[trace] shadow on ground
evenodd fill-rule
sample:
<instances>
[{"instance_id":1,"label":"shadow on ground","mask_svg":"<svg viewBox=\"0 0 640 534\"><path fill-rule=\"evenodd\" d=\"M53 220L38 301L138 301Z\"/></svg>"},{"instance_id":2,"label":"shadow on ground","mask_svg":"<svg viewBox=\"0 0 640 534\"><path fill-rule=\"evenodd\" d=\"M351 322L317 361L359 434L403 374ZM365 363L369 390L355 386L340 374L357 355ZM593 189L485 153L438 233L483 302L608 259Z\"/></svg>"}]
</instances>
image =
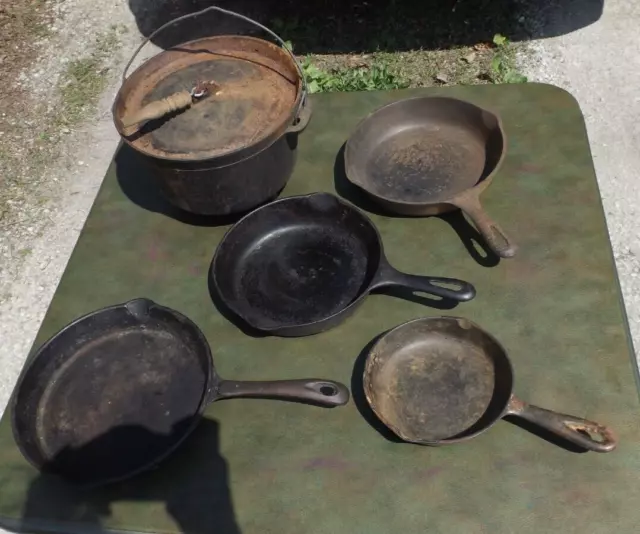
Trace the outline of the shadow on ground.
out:
<instances>
[{"instance_id":1,"label":"shadow on ground","mask_svg":"<svg viewBox=\"0 0 640 534\"><path fill-rule=\"evenodd\" d=\"M423 49L438 49L469 45L491 40L495 33L507 35L513 42L566 34L596 22L602 14L604 0L424 0L420 2L409 0L310 0L306 2L291 0L128 0L142 35L147 36L162 24L179 16L214 5L252 17L278 33L283 39L292 41L297 54L366 53L380 51L397 51ZM247 23L214 12L176 24L152 39L157 46L167 48L182 42L207 36L227 33L260 34Z\"/></svg>"}]
</instances>

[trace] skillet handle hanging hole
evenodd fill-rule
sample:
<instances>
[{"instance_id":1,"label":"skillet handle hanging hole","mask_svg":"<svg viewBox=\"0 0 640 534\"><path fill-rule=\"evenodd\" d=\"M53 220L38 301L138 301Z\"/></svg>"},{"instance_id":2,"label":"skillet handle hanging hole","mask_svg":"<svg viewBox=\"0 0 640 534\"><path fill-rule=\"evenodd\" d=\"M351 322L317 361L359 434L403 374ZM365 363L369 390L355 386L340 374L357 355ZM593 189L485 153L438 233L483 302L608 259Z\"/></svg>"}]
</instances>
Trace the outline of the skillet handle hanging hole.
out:
<instances>
[{"instance_id":1,"label":"skillet handle hanging hole","mask_svg":"<svg viewBox=\"0 0 640 534\"><path fill-rule=\"evenodd\" d=\"M350 397L349 389L345 385L331 380L310 378L312 379L302 379L271 381L237 381L223 380L219 386L217 391L219 398L264 398L306 402L326 407L342 406L348 402Z\"/></svg>"},{"instance_id":2,"label":"skillet handle hanging hole","mask_svg":"<svg viewBox=\"0 0 640 534\"><path fill-rule=\"evenodd\" d=\"M402 287L413 291L422 292L452 301L461 302L472 300L476 295L475 287L471 284L462 280L451 278L426 276L414 275L401 272L390 266L385 261L371 286L371 290L388 287Z\"/></svg>"},{"instance_id":3,"label":"skillet handle hanging hole","mask_svg":"<svg viewBox=\"0 0 640 534\"><path fill-rule=\"evenodd\" d=\"M605 426L598 423L578 419L577 421L566 421L565 424L569 429L582 435L599 445L597 449L592 449L598 452L608 452L617 446L617 439L612 430Z\"/></svg>"},{"instance_id":4,"label":"skillet handle hanging hole","mask_svg":"<svg viewBox=\"0 0 640 534\"><path fill-rule=\"evenodd\" d=\"M472 300L476 295L475 287L469 283L461 280L448 278L435 277L431 277L429 281L432 286L432 293L442 297L462 301Z\"/></svg>"},{"instance_id":5,"label":"skillet handle hanging hole","mask_svg":"<svg viewBox=\"0 0 640 534\"><path fill-rule=\"evenodd\" d=\"M324 384L326 385L321 385L319 390L321 394L322 394L328 397L332 397L338 394L338 390L332 385Z\"/></svg>"},{"instance_id":6,"label":"skillet handle hanging hole","mask_svg":"<svg viewBox=\"0 0 640 534\"><path fill-rule=\"evenodd\" d=\"M343 385L336 382L320 380L309 380L307 383L307 387L318 394L318 399L310 399L322 402L326 402L337 405L343 404L350 397L349 390Z\"/></svg>"},{"instance_id":7,"label":"skillet handle hanging hole","mask_svg":"<svg viewBox=\"0 0 640 534\"><path fill-rule=\"evenodd\" d=\"M454 199L452 203L464 211L472 221L490 249L498 256L502 258L510 258L516 255L517 247L513 242L496 222L490 218L481 205L479 198L467 195Z\"/></svg>"},{"instance_id":8,"label":"skillet handle hanging hole","mask_svg":"<svg viewBox=\"0 0 640 534\"><path fill-rule=\"evenodd\" d=\"M611 452L616 448L618 441L614 431L606 426L596 422L570 415L556 412L525 403L516 399L511 399L509 412L549 431L558 436L584 449L600 453Z\"/></svg>"}]
</instances>

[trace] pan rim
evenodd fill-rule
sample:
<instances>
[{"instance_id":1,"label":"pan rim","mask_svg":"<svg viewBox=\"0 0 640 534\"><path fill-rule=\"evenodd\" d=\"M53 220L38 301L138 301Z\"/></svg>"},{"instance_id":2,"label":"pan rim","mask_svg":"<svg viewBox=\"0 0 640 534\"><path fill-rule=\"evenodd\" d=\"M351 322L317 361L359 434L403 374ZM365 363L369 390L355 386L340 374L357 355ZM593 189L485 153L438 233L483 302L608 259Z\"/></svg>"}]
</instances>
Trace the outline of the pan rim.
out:
<instances>
[{"instance_id":1,"label":"pan rim","mask_svg":"<svg viewBox=\"0 0 640 534\"><path fill-rule=\"evenodd\" d=\"M262 206L245 215L229 228L225 233L216 248L210 267L210 274L216 291L226 306L249 326L257 330L267 333L281 333L292 332L314 326L320 327L341 315L347 313L354 308L370 293L373 282L375 278L375 273L369 282L349 304L332 314L315 321L292 324L283 324L265 327L247 317L237 307L222 296L221 287L217 275L219 271L220 251L222 246L236 228L245 221L262 211L283 203L308 199L319 196L327 196L331 197L340 204L357 213L373 230L377 240L380 252L380 264L386 261L384 251L382 239L377 227L365 213L352 204L332 193L324 191L319 191L305 194L283 197ZM379 265L376 269L376 274L379 270Z\"/></svg>"},{"instance_id":2,"label":"pan rim","mask_svg":"<svg viewBox=\"0 0 640 534\"><path fill-rule=\"evenodd\" d=\"M392 204L410 207L423 207L445 205L455 206L451 201L462 193L488 187L495 176L501 169L508 153L508 142L502 116L490 107L481 106L469 100L449 96L434 95L430 96L419 96L399 99L384 105L372 111L360 120L345 143L344 152L344 169L347 180L373 197L376 201L379 199ZM356 176L351 176L348 170L353 166L352 161L355 157L352 141L356 134L380 113L387 109L412 102L426 100L444 100L464 103L491 115L495 118L503 143L501 154L492 171L482 179L476 182L473 186L447 198L433 202L410 201L401 199L392 199L382 194L372 191L366 180L362 180L360 174L356 172Z\"/></svg>"},{"instance_id":3,"label":"pan rim","mask_svg":"<svg viewBox=\"0 0 640 534\"><path fill-rule=\"evenodd\" d=\"M492 334L483 328L477 323L465 317L450 315L428 316L411 319L399 324L381 334L368 351L363 372L363 389L367 403L379 420L400 438L409 443L433 446L455 444L469 440L487 431L505 415L514 387L515 377L513 365L503 344ZM470 328L477 330L490 339L503 353L505 366L511 377L511 390L504 403L497 412L496 416L483 426L471 433L466 433L469 427L460 434L447 438L436 440L416 440L407 437L402 430L387 421L378 411L370 396L371 381L370 381L372 361L371 356L381 344L385 340L393 333L408 327L413 324L434 322L443 320L450 322L462 322Z\"/></svg>"},{"instance_id":4,"label":"pan rim","mask_svg":"<svg viewBox=\"0 0 640 534\"><path fill-rule=\"evenodd\" d=\"M144 297L136 297L126 301L99 308L79 316L49 337L38 349L29 356L27 362L23 368L12 392L9 405L12 434L15 444L28 463L39 471L46 466L46 461L42 463L37 462L26 450L17 428L17 421L16 410L19 394L27 377L50 345L62 335L84 321L103 313L107 313L120 308L126 308L129 303L136 301L145 301L149 308L154 307L170 313L191 326L202 344L207 356L207 370L204 386L197 410L193 413L192 420L182 436L170 447L166 451L126 474L117 476L98 479L82 486L86 488L101 486L125 480L147 471L163 461L177 449L196 427L206 407L217 399L211 394L214 378L214 364L210 346L202 331L195 322L185 315L174 309L157 303L151 299ZM39 443L37 447L41 450Z\"/></svg>"}]
</instances>

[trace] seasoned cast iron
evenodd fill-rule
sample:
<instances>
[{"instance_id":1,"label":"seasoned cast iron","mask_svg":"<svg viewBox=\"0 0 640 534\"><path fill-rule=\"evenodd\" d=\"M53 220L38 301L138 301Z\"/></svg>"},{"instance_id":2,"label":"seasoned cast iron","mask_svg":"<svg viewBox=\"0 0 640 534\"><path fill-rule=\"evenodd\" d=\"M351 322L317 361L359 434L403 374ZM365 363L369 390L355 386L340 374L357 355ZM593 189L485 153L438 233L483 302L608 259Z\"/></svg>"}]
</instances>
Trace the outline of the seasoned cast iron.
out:
<instances>
[{"instance_id":1,"label":"seasoned cast iron","mask_svg":"<svg viewBox=\"0 0 640 534\"><path fill-rule=\"evenodd\" d=\"M385 258L380 236L374 224L360 211L330 193L315 193L309 195L284 198L257 209L242 219L229 230L217 248L211 265L213 288L224 305L255 329L282 336L299 336L313 334L332 328L351 314L370 291L385 287L403 287L458 301L469 301L476 295L472 284L456 279L405 274L391 267Z\"/></svg>"},{"instance_id":2,"label":"seasoned cast iron","mask_svg":"<svg viewBox=\"0 0 640 534\"><path fill-rule=\"evenodd\" d=\"M516 255L516 247L501 228L489 217L480 204L480 195L490 184L504 157L506 141L500 117L465 101L446 97L418 97L397 101L378 109L363 120L348 140L345 149L345 172L348 179L363 190L374 200L390 212L411 216L433 215L460 208L471 218L493 251L500 256L506 258Z\"/></svg>"},{"instance_id":3,"label":"seasoned cast iron","mask_svg":"<svg viewBox=\"0 0 640 534\"><path fill-rule=\"evenodd\" d=\"M152 467L172 452L195 427L208 404L224 398L254 397L296 400L329 407L344 405L349 401L349 390L341 383L320 379L309 379L257 382L224 381L215 371L209 345L200 329L184 315L145 299L137 299L127 303L102 309L80 318L63 329L40 348L24 371L15 390L11 406L14 437L24 456L36 467L84 485L97 485L126 478Z\"/></svg>"},{"instance_id":4,"label":"seasoned cast iron","mask_svg":"<svg viewBox=\"0 0 640 534\"><path fill-rule=\"evenodd\" d=\"M467 319L452 317L431 317L413 320L398 326L379 338L369 352L365 365L363 384L366 398L377 417L397 435L405 441L429 445L440 445L465 441L478 435L506 415L517 416L585 449L597 452L610 452L616 447L617 441L612 430L601 424L576 417L540 408L523 402L512 394L514 378L512 366L505 350L495 338Z\"/></svg>"},{"instance_id":5,"label":"seasoned cast iron","mask_svg":"<svg viewBox=\"0 0 640 534\"><path fill-rule=\"evenodd\" d=\"M202 215L223 215L244 213L276 197L287 182L295 165L298 134L305 128L310 118L311 110L306 97L306 85L303 70L283 40L266 27L240 14L213 6L173 20L157 29L137 49L123 73L123 82L114 102L112 111L114 123L124 142L134 149L156 176L159 189L170 202L183 210ZM148 59L127 78L126 73L136 55L148 40L169 26L183 19L200 15L212 10L241 19L267 32L280 46L265 40L241 35L224 35L199 39L175 46ZM187 107L161 118L127 128L125 122L148 106L210 82L215 83L216 91Z\"/></svg>"}]
</instances>

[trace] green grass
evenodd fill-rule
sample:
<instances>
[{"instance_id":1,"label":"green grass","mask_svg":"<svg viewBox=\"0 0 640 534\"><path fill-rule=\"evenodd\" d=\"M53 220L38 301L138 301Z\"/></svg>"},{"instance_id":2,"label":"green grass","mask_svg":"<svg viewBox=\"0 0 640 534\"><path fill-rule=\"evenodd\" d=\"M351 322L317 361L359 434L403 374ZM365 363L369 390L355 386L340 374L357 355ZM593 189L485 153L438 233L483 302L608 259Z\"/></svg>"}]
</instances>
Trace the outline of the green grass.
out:
<instances>
[{"instance_id":1,"label":"green grass","mask_svg":"<svg viewBox=\"0 0 640 534\"><path fill-rule=\"evenodd\" d=\"M342 91L340 92L399 89L409 87L409 82L390 71L387 63L375 63L370 66L364 66L353 68L346 67L327 70L319 68L308 57L303 64L303 70L307 79L309 93Z\"/></svg>"},{"instance_id":2,"label":"green grass","mask_svg":"<svg viewBox=\"0 0 640 534\"><path fill-rule=\"evenodd\" d=\"M119 35L123 31L116 25L112 25L109 31L99 36L96 40L89 55L70 62L61 76L59 84L59 91L62 105L56 125L74 125L80 122L95 109L98 99L108 84L108 72L107 61L120 44Z\"/></svg>"},{"instance_id":3,"label":"green grass","mask_svg":"<svg viewBox=\"0 0 640 534\"><path fill-rule=\"evenodd\" d=\"M516 66L515 49L511 44L508 38L500 34L496 34L493 39L493 43L495 46L495 51L491 63L491 78L494 83L524 83L528 81L526 77L518 71Z\"/></svg>"},{"instance_id":4,"label":"green grass","mask_svg":"<svg viewBox=\"0 0 640 534\"><path fill-rule=\"evenodd\" d=\"M0 150L0 214L5 220L15 216L12 206L13 201L27 201L41 205L47 202L47 197L35 198L37 185L44 175L46 169L57 155L57 145L63 133L70 133L69 127L75 126L94 113L99 99L107 85L109 76L109 66L114 54L120 46L120 36L124 31L123 25L113 25L104 33L99 35L92 44L87 55L70 61L60 76L56 89L56 94L50 97L56 99L57 105L53 114L44 116L40 131L35 133L29 132L34 142L24 154L17 155L10 150ZM18 253L23 258L29 252L24 249Z\"/></svg>"},{"instance_id":5,"label":"green grass","mask_svg":"<svg viewBox=\"0 0 640 534\"><path fill-rule=\"evenodd\" d=\"M491 43L479 43L473 46L452 48L441 50L416 50L389 52L380 51L368 54L308 54L300 58L311 93L321 92L383 90L440 85L464 85L494 83L524 83L528 79L517 70L516 55L518 47L501 34L496 34ZM290 28L300 31L297 25L278 23L280 27L286 30ZM287 46L293 51L292 42L286 41Z\"/></svg>"}]
</instances>

